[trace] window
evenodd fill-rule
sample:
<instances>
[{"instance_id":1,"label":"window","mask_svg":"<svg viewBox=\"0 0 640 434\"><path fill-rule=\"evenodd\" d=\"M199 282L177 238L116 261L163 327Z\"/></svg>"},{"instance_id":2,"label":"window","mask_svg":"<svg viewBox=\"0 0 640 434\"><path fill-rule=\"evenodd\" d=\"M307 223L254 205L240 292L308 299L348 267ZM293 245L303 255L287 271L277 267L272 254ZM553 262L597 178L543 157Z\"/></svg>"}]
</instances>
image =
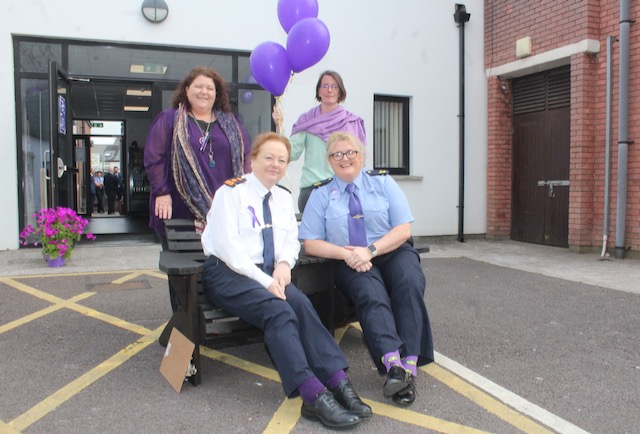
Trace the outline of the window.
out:
<instances>
[{"instance_id":1,"label":"window","mask_svg":"<svg viewBox=\"0 0 640 434\"><path fill-rule=\"evenodd\" d=\"M374 95L374 129L373 140L374 152L373 156L375 169L387 169L391 174L409 175L409 97L404 97Z\"/></svg>"}]
</instances>

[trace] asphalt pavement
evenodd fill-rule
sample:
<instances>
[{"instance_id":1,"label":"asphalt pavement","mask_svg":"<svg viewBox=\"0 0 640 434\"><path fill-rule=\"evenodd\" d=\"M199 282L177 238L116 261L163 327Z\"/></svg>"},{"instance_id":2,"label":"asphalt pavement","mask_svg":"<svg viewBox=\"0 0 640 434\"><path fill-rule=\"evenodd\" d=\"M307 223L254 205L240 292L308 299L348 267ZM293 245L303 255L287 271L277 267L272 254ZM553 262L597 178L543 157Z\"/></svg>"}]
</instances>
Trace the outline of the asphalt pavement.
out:
<instances>
[{"instance_id":1,"label":"asphalt pavement","mask_svg":"<svg viewBox=\"0 0 640 434\"><path fill-rule=\"evenodd\" d=\"M335 334L350 363L350 377L362 397L374 408L374 417L363 422L354 432L495 432L640 433L640 298L640 261L633 259L618 260L593 254L577 254L565 249L508 241L470 240L464 243L433 240L430 253L421 255L428 280L426 299L434 333L437 362L422 369L418 379L418 398L410 409L400 409L381 395L383 377L378 376L367 352L357 322ZM159 244L126 240L80 244L64 268L48 268L36 248L0 252L0 368L3 392L0 396L0 432L48 433L231 432L325 433L321 425L299 418L300 399L285 399L276 373L262 343L225 348L203 348L203 383L196 388L187 383L178 395L158 372L165 351L156 340L170 314L165 276L157 270Z\"/></svg>"}]
</instances>

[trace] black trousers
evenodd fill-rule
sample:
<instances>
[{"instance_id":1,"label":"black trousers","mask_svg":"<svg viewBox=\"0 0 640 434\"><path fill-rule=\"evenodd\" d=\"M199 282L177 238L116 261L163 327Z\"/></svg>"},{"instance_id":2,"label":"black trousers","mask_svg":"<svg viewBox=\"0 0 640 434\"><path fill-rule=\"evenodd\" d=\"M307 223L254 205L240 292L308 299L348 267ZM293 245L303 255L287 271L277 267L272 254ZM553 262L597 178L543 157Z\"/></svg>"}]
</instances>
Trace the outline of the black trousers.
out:
<instances>
[{"instance_id":1,"label":"black trousers","mask_svg":"<svg viewBox=\"0 0 640 434\"><path fill-rule=\"evenodd\" d=\"M233 271L217 258L209 256L205 263L202 277L203 291L208 300L223 309L239 317L250 324L264 331L264 340L276 369L280 375L286 396L297 395L297 388L306 380L314 376L324 383L338 370L347 369L346 359L332 336L321 322L308 297L292 284L288 285L285 290L286 300L278 299L256 281Z\"/></svg>"},{"instance_id":2,"label":"black trousers","mask_svg":"<svg viewBox=\"0 0 640 434\"><path fill-rule=\"evenodd\" d=\"M418 365L423 365L434 361L434 354L431 327L424 299L426 284L426 278L420 264L419 254L410 243L406 242L396 250L373 259L373 268L367 272L359 273L349 267L342 261L335 261L334 269L337 287L353 301L358 319L362 327L366 343L373 359L380 371L385 371L380 359L386 353L398 350L402 356L419 355Z\"/></svg>"}]
</instances>

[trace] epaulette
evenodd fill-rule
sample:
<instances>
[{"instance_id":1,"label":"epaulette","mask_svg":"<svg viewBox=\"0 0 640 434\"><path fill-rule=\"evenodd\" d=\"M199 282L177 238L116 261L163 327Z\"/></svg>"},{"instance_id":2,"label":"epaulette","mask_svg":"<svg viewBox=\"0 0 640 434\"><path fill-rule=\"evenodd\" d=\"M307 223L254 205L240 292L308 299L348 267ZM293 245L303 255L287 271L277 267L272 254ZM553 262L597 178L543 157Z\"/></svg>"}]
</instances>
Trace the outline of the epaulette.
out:
<instances>
[{"instance_id":1,"label":"epaulette","mask_svg":"<svg viewBox=\"0 0 640 434\"><path fill-rule=\"evenodd\" d=\"M328 183L332 181L333 177L329 178L324 180L318 181L312 184L313 189L314 188L317 188Z\"/></svg>"},{"instance_id":2,"label":"epaulette","mask_svg":"<svg viewBox=\"0 0 640 434\"><path fill-rule=\"evenodd\" d=\"M366 173L370 176L385 176L389 174L389 171L387 170L367 170Z\"/></svg>"},{"instance_id":3,"label":"epaulette","mask_svg":"<svg viewBox=\"0 0 640 434\"><path fill-rule=\"evenodd\" d=\"M291 194L291 191L287 188L281 185L277 184L275 184L279 187L285 190Z\"/></svg>"},{"instance_id":4,"label":"epaulette","mask_svg":"<svg viewBox=\"0 0 640 434\"><path fill-rule=\"evenodd\" d=\"M225 181L224 184L232 188L239 184L246 182L247 179L243 177L238 177L236 178L232 178Z\"/></svg>"}]
</instances>

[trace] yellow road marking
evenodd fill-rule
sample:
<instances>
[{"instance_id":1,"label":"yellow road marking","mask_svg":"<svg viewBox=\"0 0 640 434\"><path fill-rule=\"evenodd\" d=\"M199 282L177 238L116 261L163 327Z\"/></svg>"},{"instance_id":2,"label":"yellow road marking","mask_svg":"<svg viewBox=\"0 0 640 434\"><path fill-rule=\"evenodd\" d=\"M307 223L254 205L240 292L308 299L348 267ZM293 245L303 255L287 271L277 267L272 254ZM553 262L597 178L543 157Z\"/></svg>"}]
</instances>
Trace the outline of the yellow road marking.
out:
<instances>
[{"instance_id":1,"label":"yellow road marking","mask_svg":"<svg viewBox=\"0 0 640 434\"><path fill-rule=\"evenodd\" d=\"M151 332L150 330L142 326L137 325L113 316L95 310L78 304L68 305L68 308L82 314L121 328L143 336Z\"/></svg>"},{"instance_id":2,"label":"yellow road marking","mask_svg":"<svg viewBox=\"0 0 640 434\"><path fill-rule=\"evenodd\" d=\"M45 292L34 288L20 282L16 281L11 278L0 277L0 282L4 283L14 288L24 292L28 294L54 304L64 302L64 300L58 297Z\"/></svg>"},{"instance_id":3,"label":"yellow road marking","mask_svg":"<svg viewBox=\"0 0 640 434\"><path fill-rule=\"evenodd\" d=\"M375 416L376 415L387 417L393 419L409 424L421 427L426 429L430 429L440 433L453 433L458 434L485 433L487 432L462 425L419 413L409 410L369 400L364 400L367 404L371 406Z\"/></svg>"},{"instance_id":4,"label":"yellow road marking","mask_svg":"<svg viewBox=\"0 0 640 434\"><path fill-rule=\"evenodd\" d=\"M200 349L202 355L221 362L231 366L265 378L277 382L281 382L280 377L276 370L259 365L219 351L213 350L207 347L201 346Z\"/></svg>"},{"instance_id":5,"label":"yellow road marking","mask_svg":"<svg viewBox=\"0 0 640 434\"><path fill-rule=\"evenodd\" d=\"M275 413L267 427L263 432L265 434L279 434L288 433L292 431L301 416L300 412L300 408L302 404L302 400L300 398L288 399L285 398L281 405Z\"/></svg>"},{"instance_id":6,"label":"yellow road marking","mask_svg":"<svg viewBox=\"0 0 640 434\"><path fill-rule=\"evenodd\" d=\"M19 290L36 297L52 303L55 305L61 305L84 315L103 321L110 324L141 335L146 335L151 331L144 327L130 323L124 320L95 310L60 298L11 279L7 278L0 278L0 282L3 282Z\"/></svg>"},{"instance_id":7,"label":"yellow road marking","mask_svg":"<svg viewBox=\"0 0 640 434\"><path fill-rule=\"evenodd\" d=\"M11 426L1 421L0 422L0 434L19 434L20 432Z\"/></svg>"},{"instance_id":8,"label":"yellow road marking","mask_svg":"<svg viewBox=\"0 0 640 434\"><path fill-rule=\"evenodd\" d=\"M506 422L526 433L547 433L551 434L552 432L503 404L486 393L468 383L449 371L434 363L421 367L420 369L450 388Z\"/></svg>"},{"instance_id":9,"label":"yellow road marking","mask_svg":"<svg viewBox=\"0 0 640 434\"><path fill-rule=\"evenodd\" d=\"M36 278L59 277L69 277L88 276L95 275L120 274L124 274L136 272L145 273L152 273L156 270L146 269L140 269L138 270L130 270L124 271L120 270L106 271L78 272L72 273L60 273L38 274L30 275L14 276L10 276L10 278L15 279L32 279Z\"/></svg>"},{"instance_id":10,"label":"yellow road marking","mask_svg":"<svg viewBox=\"0 0 640 434\"><path fill-rule=\"evenodd\" d=\"M146 273L138 271L139 272L133 272L112 281L112 284L121 284L125 282L136 278L142 275L146 274Z\"/></svg>"},{"instance_id":11,"label":"yellow road marking","mask_svg":"<svg viewBox=\"0 0 640 434\"><path fill-rule=\"evenodd\" d=\"M161 272L149 271L145 271L145 272L141 274L149 275L147 276L158 278L164 280L168 280L168 276L165 273Z\"/></svg>"},{"instance_id":12,"label":"yellow road marking","mask_svg":"<svg viewBox=\"0 0 640 434\"><path fill-rule=\"evenodd\" d=\"M113 356L57 391L9 423L10 426L20 431L24 430L54 410L69 399L130 359L151 344L156 342L164 326L162 326L121 350Z\"/></svg>"},{"instance_id":13,"label":"yellow road marking","mask_svg":"<svg viewBox=\"0 0 640 434\"><path fill-rule=\"evenodd\" d=\"M70 298L71 299L57 303L43 309L10 322L0 327L0 334L12 329L15 328L42 317L61 309L67 307L76 302L87 298L96 294L92 292L86 292Z\"/></svg>"}]
</instances>

